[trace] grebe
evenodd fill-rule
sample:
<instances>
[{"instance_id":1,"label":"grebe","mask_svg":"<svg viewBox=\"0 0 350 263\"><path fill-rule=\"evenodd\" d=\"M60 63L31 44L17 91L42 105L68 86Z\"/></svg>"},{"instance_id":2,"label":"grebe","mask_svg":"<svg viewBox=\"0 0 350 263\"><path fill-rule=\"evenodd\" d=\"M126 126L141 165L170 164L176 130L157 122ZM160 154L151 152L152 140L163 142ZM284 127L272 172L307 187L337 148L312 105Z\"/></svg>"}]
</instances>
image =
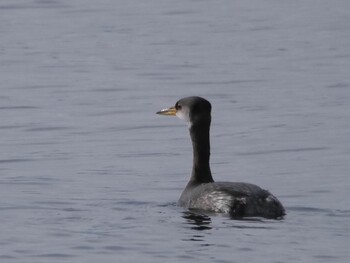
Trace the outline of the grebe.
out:
<instances>
[{"instance_id":1,"label":"grebe","mask_svg":"<svg viewBox=\"0 0 350 263\"><path fill-rule=\"evenodd\" d=\"M171 116L176 116L189 123L189 128L193 149L193 165L191 177L178 202L179 205L187 208L216 213L225 213L235 218L248 217L261 217L275 219L281 219L285 214L285 209L276 197L269 192L253 184L240 182L214 182L211 172L209 163L210 157L210 140L211 106L210 102L203 98L194 96L196 97L186 97L176 102L175 106L157 112L157 114Z\"/></svg>"}]
</instances>

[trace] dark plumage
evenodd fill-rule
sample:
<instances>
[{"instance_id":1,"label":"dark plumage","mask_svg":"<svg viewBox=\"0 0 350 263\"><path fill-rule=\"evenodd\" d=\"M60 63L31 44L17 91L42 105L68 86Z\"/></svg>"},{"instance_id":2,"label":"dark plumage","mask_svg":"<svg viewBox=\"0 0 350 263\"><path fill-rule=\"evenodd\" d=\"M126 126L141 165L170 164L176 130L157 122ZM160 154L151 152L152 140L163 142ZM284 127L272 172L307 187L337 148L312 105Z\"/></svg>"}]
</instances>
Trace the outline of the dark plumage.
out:
<instances>
[{"instance_id":1,"label":"dark plumage","mask_svg":"<svg viewBox=\"0 0 350 263\"><path fill-rule=\"evenodd\" d=\"M217 213L225 213L229 214L233 217L252 217L281 218L285 215L285 211L282 205L277 198L267 191L253 184L237 182L214 182L211 172L209 163L210 155L210 138L209 134L211 119L211 104L206 100L200 97L187 97L178 101L173 107L159 111L157 114L175 116L188 122L193 148L193 165L191 177L178 202L182 206L191 209L197 209Z\"/></svg>"}]
</instances>

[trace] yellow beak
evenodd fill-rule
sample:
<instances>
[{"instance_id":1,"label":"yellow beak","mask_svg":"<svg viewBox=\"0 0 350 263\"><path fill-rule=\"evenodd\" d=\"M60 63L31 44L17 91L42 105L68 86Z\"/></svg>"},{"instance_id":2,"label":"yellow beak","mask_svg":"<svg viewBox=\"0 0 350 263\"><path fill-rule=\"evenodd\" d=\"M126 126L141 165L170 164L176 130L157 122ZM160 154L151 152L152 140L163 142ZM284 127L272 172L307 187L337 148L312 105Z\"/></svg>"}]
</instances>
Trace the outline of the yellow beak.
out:
<instances>
[{"instance_id":1,"label":"yellow beak","mask_svg":"<svg viewBox=\"0 0 350 263\"><path fill-rule=\"evenodd\" d=\"M161 111L156 112L156 114L164 115L169 116L176 116L176 113L177 111L175 107L170 107L170 108L159 110Z\"/></svg>"}]
</instances>

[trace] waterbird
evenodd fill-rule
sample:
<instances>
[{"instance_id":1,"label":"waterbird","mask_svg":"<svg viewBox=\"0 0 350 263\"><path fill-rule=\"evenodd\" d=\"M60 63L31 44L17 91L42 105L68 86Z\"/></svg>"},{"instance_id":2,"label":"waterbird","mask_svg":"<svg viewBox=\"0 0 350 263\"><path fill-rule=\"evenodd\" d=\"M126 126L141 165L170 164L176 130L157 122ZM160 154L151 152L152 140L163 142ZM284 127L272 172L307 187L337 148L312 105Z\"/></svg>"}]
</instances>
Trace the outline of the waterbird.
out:
<instances>
[{"instance_id":1,"label":"waterbird","mask_svg":"<svg viewBox=\"0 0 350 263\"><path fill-rule=\"evenodd\" d=\"M282 219L285 214L285 209L279 200L268 191L263 189L256 185L250 183L240 182L214 182L210 167L210 135L211 113L211 105L209 101L203 98L196 96L192 96L183 98L176 102L175 106L158 111L157 114L168 116L176 116L188 123L193 150L193 161L192 172L189 180L178 201L178 205L192 210L201 211L212 213L222 213L230 215L232 218L255 217L260 217L272 219Z\"/></svg>"}]
</instances>

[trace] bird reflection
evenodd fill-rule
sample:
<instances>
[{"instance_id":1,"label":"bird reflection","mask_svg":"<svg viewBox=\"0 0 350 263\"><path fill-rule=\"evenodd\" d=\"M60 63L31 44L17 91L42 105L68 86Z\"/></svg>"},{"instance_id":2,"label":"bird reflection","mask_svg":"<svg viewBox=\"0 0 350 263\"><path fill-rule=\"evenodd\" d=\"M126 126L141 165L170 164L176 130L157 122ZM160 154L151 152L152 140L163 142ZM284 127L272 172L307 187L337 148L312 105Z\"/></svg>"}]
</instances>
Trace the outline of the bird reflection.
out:
<instances>
[{"instance_id":1,"label":"bird reflection","mask_svg":"<svg viewBox=\"0 0 350 263\"><path fill-rule=\"evenodd\" d=\"M205 247L210 246L210 244L206 242L206 236L205 231L211 230L213 228L210 226L211 222L211 218L207 215L201 213L197 211L187 210L188 211L184 211L182 216L185 220L185 224L190 226L191 232L187 234L191 236L184 239L183 238L184 241L199 242L199 243L201 247Z\"/></svg>"},{"instance_id":2,"label":"bird reflection","mask_svg":"<svg viewBox=\"0 0 350 263\"><path fill-rule=\"evenodd\" d=\"M191 229L198 230L198 231L209 230L213 228L210 226L211 222L211 218L208 216L195 211L184 211L182 217L187 220L186 221L187 224L191 225Z\"/></svg>"}]
</instances>

